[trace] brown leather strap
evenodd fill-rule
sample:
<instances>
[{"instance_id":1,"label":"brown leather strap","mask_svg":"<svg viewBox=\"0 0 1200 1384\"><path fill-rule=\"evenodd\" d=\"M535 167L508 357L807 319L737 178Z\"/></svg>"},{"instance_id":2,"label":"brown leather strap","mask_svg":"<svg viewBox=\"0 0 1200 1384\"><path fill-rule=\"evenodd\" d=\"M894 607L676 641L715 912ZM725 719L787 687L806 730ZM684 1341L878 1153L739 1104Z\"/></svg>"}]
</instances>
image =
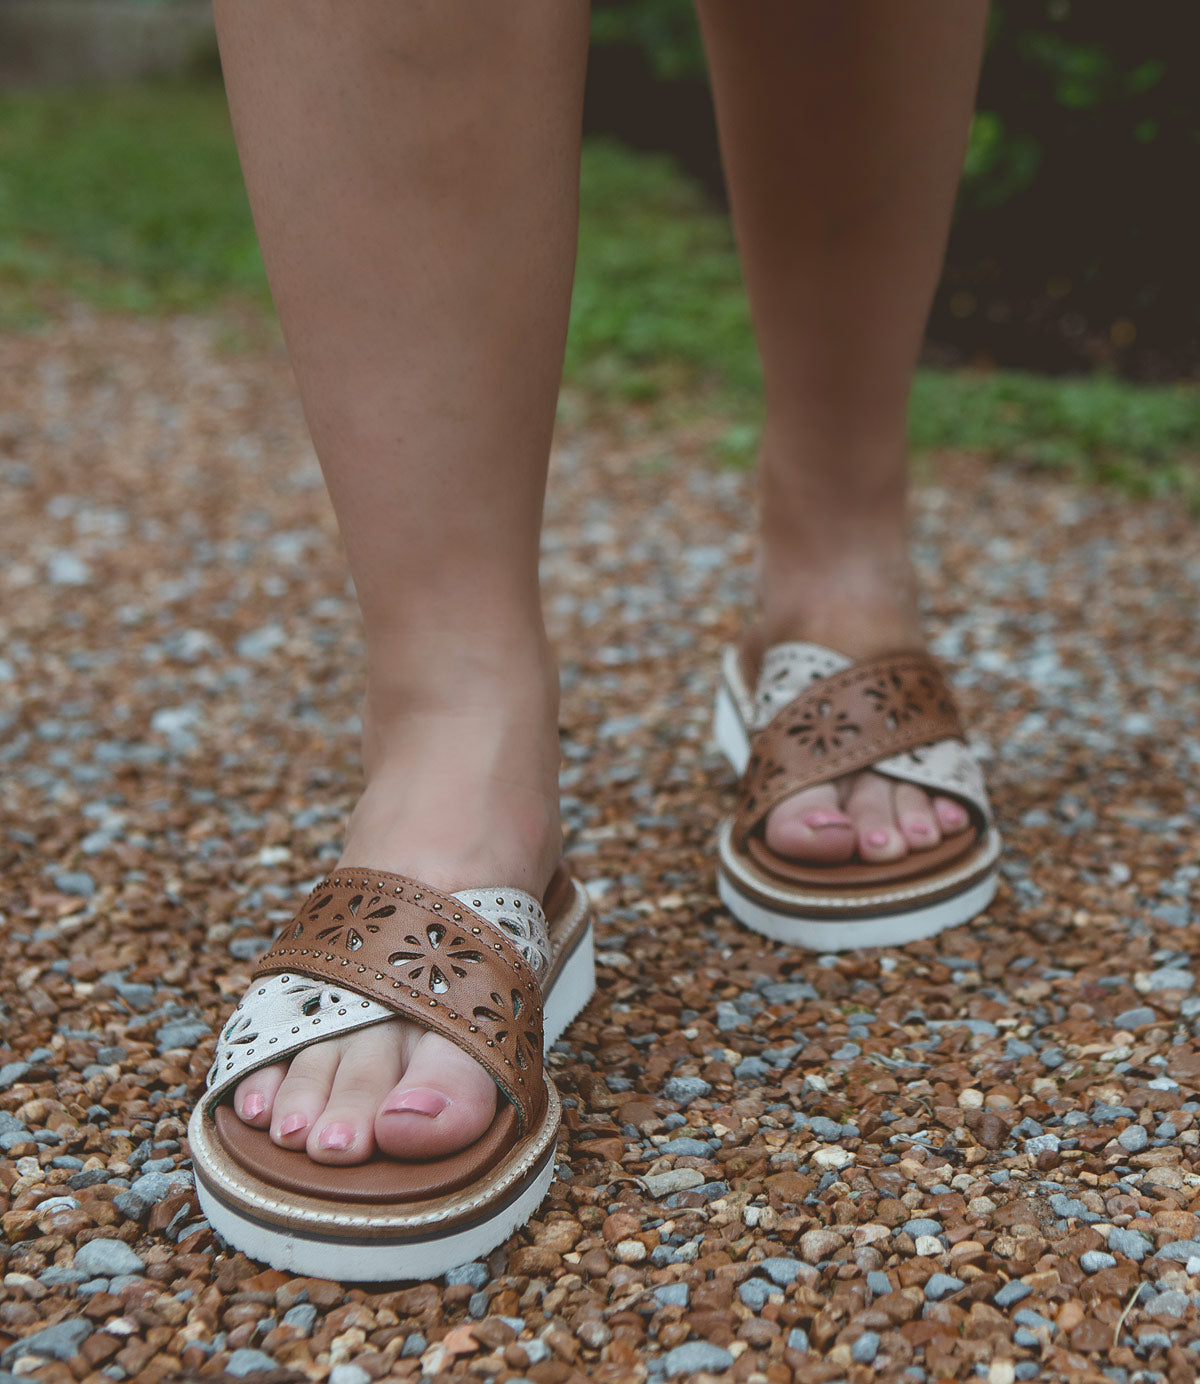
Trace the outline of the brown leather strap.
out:
<instances>
[{"instance_id":1,"label":"brown leather strap","mask_svg":"<svg viewBox=\"0 0 1200 1384\"><path fill-rule=\"evenodd\" d=\"M893 655L859 663L812 683L752 737L751 756L742 781L734 832L735 843L742 847L775 805L800 790L871 766L880 759L949 737L962 738L963 732L953 700L938 663L927 654Z\"/></svg>"},{"instance_id":2,"label":"brown leather strap","mask_svg":"<svg viewBox=\"0 0 1200 1384\"><path fill-rule=\"evenodd\" d=\"M454 897L397 874L356 872L332 876L319 884L256 967L253 978L290 971L358 992L449 1038L482 1065L517 1108L522 1135L536 1126L545 1102L542 1062L543 1016L540 988L527 963L501 932Z\"/></svg>"}]
</instances>

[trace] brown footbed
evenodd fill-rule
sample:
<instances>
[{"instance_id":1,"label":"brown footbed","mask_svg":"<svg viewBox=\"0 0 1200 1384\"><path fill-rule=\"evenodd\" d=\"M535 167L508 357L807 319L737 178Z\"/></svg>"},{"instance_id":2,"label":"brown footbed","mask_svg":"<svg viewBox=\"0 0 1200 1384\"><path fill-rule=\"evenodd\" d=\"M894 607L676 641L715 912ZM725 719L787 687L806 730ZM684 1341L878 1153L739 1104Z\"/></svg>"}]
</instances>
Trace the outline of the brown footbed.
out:
<instances>
[{"instance_id":1,"label":"brown footbed","mask_svg":"<svg viewBox=\"0 0 1200 1384\"><path fill-rule=\"evenodd\" d=\"M759 868L783 882L819 887L859 887L882 886L903 880L912 880L936 873L946 865L963 857L979 842L982 834L979 827L971 825L926 850L914 851L896 861L874 863L858 859L835 864L817 864L794 861L775 854L760 836L752 836L746 843L745 853Z\"/></svg>"},{"instance_id":2,"label":"brown footbed","mask_svg":"<svg viewBox=\"0 0 1200 1384\"><path fill-rule=\"evenodd\" d=\"M467 1148L446 1157L426 1162L404 1162L379 1153L366 1163L341 1166L315 1163L305 1152L282 1149L273 1143L268 1133L245 1124L226 1102L213 1111L217 1134L226 1151L246 1171L279 1189L339 1202L371 1203L416 1201L458 1190L474 1181L506 1155L517 1143L517 1118L515 1108L501 1097L498 1111L487 1131Z\"/></svg>"},{"instance_id":3,"label":"brown footbed","mask_svg":"<svg viewBox=\"0 0 1200 1384\"><path fill-rule=\"evenodd\" d=\"M245 1124L232 1108L233 1088L212 1113L217 1137L227 1153L242 1169L276 1188L337 1203L408 1203L452 1193L475 1181L512 1151L519 1140L517 1109L497 1091L498 1111L487 1131L466 1149L439 1159L421 1162L404 1162L376 1151L367 1162L353 1165L330 1165L313 1162L305 1152L283 1149L273 1143L268 1133ZM550 929L574 903L575 883L564 863L559 864L542 901ZM572 947L559 947L546 978L547 989Z\"/></svg>"}]
</instances>

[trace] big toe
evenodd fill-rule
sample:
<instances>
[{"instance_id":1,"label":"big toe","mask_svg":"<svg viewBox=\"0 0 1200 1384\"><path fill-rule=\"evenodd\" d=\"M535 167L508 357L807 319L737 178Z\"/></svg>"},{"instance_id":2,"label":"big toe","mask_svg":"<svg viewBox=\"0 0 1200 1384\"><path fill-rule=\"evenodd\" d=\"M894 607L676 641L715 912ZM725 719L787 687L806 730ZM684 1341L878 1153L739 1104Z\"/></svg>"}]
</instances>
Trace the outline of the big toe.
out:
<instances>
[{"instance_id":1,"label":"big toe","mask_svg":"<svg viewBox=\"0 0 1200 1384\"><path fill-rule=\"evenodd\" d=\"M765 838L768 848L781 857L820 863L837 863L850 859L856 847L856 830L850 818L840 807L834 784L823 784L797 793L777 804L768 815L765 827Z\"/></svg>"},{"instance_id":2,"label":"big toe","mask_svg":"<svg viewBox=\"0 0 1200 1384\"><path fill-rule=\"evenodd\" d=\"M379 1148L393 1157L412 1160L439 1158L460 1150L480 1137L492 1122L496 1108L496 1086L486 1072L460 1048L436 1033L424 1032L412 1047L403 1077L379 1104L374 1122L374 1137Z\"/></svg>"}]
</instances>

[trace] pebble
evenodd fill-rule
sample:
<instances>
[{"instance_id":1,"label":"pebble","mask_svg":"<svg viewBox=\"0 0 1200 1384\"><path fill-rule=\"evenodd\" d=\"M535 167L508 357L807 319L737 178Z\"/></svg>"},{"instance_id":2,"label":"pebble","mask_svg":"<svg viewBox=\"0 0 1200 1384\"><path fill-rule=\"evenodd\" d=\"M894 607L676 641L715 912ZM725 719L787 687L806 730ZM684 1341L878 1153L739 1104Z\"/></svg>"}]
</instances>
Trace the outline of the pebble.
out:
<instances>
[{"instance_id":1,"label":"pebble","mask_svg":"<svg viewBox=\"0 0 1200 1384\"><path fill-rule=\"evenodd\" d=\"M282 1323L292 1327L307 1336L311 1331L317 1316L317 1309L312 1303L296 1303L283 1314Z\"/></svg>"},{"instance_id":2,"label":"pebble","mask_svg":"<svg viewBox=\"0 0 1200 1384\"><path fill-rule=\"evenodd\" d=\"M867 1365L873 1363L880 1348L881 1338L876 1332L866 1331L856 1339L851 1348L851 1357L857 1363Z\"/></svg>"},{"instance_id":3,"label":"pebble","mask_svg":"<svg viewBox=\"0 0 1200 1384\"><path fill-rule=\"evenodd\" d=\"M667 1099L677 1104L686 1105L697 1099L708 1096L712 1090L711 1084L698 1077L671 1077L663 1085L663 1093Z\"/></svg>"},{"instance_id":4,"label":"pebble","mask_svg":"<svg viewBox=\"0 0 1200 1384\"><path fill-rule=\"evenodd\" d=\"M138 1275L144 1272L145 1266L144 1261L122 1241L114 1239L94 1239L79 1248L75 1253L74 1269L90 1276Z\"/></svg>"},{"instance_id":5,"label":"pebble","mask_svg":"<svg viewBox=\"0 0 1200 1384\"><path fill-rule=\"evenodd\" d=\"M672 1306L687 1307L689 1299L689 1285L684 1282L676 1282L662 1285L654 1290L654 1297L660 1306Z\"/></svg>"},{"instance_id":6,"label":"pebble","mask_svg":"<svg viewBox=\"0 0 1200 1384\"><path fill-rule=\"evenodd\" d=\"M243 1347L233 1351L224 1366L225 1372L236 1377L245 1377L253 1374L277 1369L276 1362L272 1357L256 1349Z\"/></svg>"},{"instance_id":7,"label":"pebble","mask_svg":"<svg viewBox=\"0 0 1200 1384\"><path fill-rule=\"evenodd\" d=\"M719 1374L733 1366L734 1356L720 1347L704 1342L695 1341L684 1344L670 1351L664 1358L664 1372L668 1378L701 1372Z\"/></svg>"},{"instance_id":8,"label":"pebble","mask_svg":"<svg viewBox=\"0 0 1200 1384\"><path fill-rule=\"evenodd\" d=\"M1029 1285L1019 1280L1014 1279L1000 1287L993 1296L992 1301L1000 1309L1010 1308L1032 1294L1033 1290Z\"/></svg>"},{"instance_id":9,"label":"pebble","mask_svg":"<svg viewBox=\"0 0 1200 1384\"><path fill-rule=\"evenodd\" d=\"M761 1261L757 1266L778 1287L789 1287L803 1271L803 1263L791 1257L770 1257Z\"/></svg>"},{"instance_id":10,"label":"pebble","mask_svg":"<svg viewBox=\"0 0 1200 1384\"><path fill-rule=\"evenodd\" d=\"M789 1333L787 1340L787 1348L800 1353L808 1353L810 1349L809 1337L802 1327L793 1327Z\"/></svg>"},{"instance_id":11,"label":"pebble","mask_svg":"<svg viewBox=\"0 0 1200 1384\"><path fill-rule=\"evenodd\" d=\"M83 1341L93 1332L92 1323L85 1319L69 1318L17 1340L0 1354L0 1365L6 1367L22 1356L36 1356L51 1359L65 1361L74 1357Z\"/></svg>"},{"instance_id":12,"label":"pebble","mask_svg":"<svg viewBox=\"0 0 1200 1384\"><path fill-rule=\"evenodd\" d=\"M659 1149L659 1153L664 1155L687 1156L702 1158L708 1158L712 1151L708 1144L696 1139L688 1137L681 1137L663 1144Z\"/></svg>"},{"instance_id":13,"label":"pebble","mask_svg":"<svg viewBox=\"0 0 1200 1384\"><path fill-rule=\"evenodd\" d=\"M371 1384L372 1377L364 1368L352 1363L341 1363L333 1366L329 1373L327 1384Z\"/></svg>"},{"instance_id":14,"label":"pebble","mask_svg":"<svg viewBox=\"0 0 1200 1384\"><path fill-rule=\"evenodd\" d=\"M490 1275L485 1264L478 1262L471 1262L448 1271L445 1275L446 1286L467 1285L476 1290L482 1289L490 1280Z\"/></svg>"},{"instance_id":15,"label":"pebble","mask_svg":"<svg viewBox=\"0 0 1200 1384\"><path fill-rule=\"evenodd\" d=\"M157 1049L160 1055L176 1048L190 1049L210 1033L209 1026L200 1020L179 1019L168 1022L160 1027L156 1035Z\"/></svg>"},{"instance_id":16,"label":"pebble","mask_svg":"<svg viewBox=\"0 0 1200 1384\"><path fill-rule=\"evenodd\" d=\"M1109 1230L1107 1237L1108 1250L1140 1263L1150 1250L1151 1246L1147 1239L1136 1230L1115 1227Z\"/></svg>"},{"instance_id":17,"label":"pebble","mask_svg":"<svg viewBox=\"0 0 1200 1384\"><path fill-rule=\"evenodd\" d=\"M1051 1132L1025 1139L1024 1150L1027 1156L1035 1159L1043 1152L1057 1153L1061 1146L1061 1140L1059 1136Z\"/></svg>"},{"instance_id":18,"label":"pebble","mask_svg":"<svg viewBox=\"0 0 1200 1384\"><path fill-rule=\"evenodd\" d=\"M738 1292L741 1301L754 1312L761 1312L772 1292L776 1291L770 1283L758 1278L751 1278L739 1285Z\"/></svg>"},{"instance_id":19,"label":"pebble","mask_svg":"<svg viewBox=\"0 0 1200 1384\"><path fill-rule=\"evenodd\" d=\"M884 1296L892 1291L892 1284L887 1274L880 1271L872 1271L867 1274L867 1286L875 1296Z\"/></svg>"},{"instance_id":20,"label":"pebble","mask_svg":"<svg viewBox=\"0 0 1200 1384\"><path fill-rule=\"evenodd\" d=\"M1133 1031L1140 1027L1154 1023L1158 1017L1154 1010L1146 1006L1140 1006L1123 1011L1114 1018L1113 1023L1115 1028Z\"/></svg>"},{"instance_id":21,"label":"pebble","mask_svg":"<svg viewBox=\"0 0 1200 1384\"><path fill-rule=\"evenodd\" d=\"M1080 1265L1087 1274L1094 1274L1108 1268L1114 1267L1117 1262L1113 1255L1097 1250L1091 1250L1083 1253L1080 1257Z\"/></svg>"},{"instance_id":22,"label":"pebble","mask_svg":"<svg viewBox=\"0 0 1200 1384\"><path fill-rule=\"evenodd\" d=\"M927 1301L938 1302L944 1298L962 1289L965 1285L964 1281L954 1276L939 1272L934 1272L926 1282L924 1292Z\"/></svg>"},{"instance_id":23,"label":"pebble","mask_svg":"<svg viewBox=\"0 0 1200 1384\"><path fill-rule=\"evenodd\" d=\"M1117 1141L1124 1150L1129 1153L1138 1153L1144 1150L1149 1144L1149 1133L1140 1125L1134 1124L1126 1127L1117 1137Z\"/></svg>"},{"instance_id":24,"label":"pebble","mask_svg":"<svg viewBox=\"0 0 1200 1384\"><path fill-rule=\"evenodd\" d=\"M647 1192L652 1199L658 1200L668 1195L700 1186L705 1182L704 1175L694 1168L676 1168L653 1174L647 1174L643 1179Z\"/></svg>"},{"instance_id":25,"label":"pebble","mask_svg":"<svg viewBox=\"0 0 1200 1384\"><path fill-rule=\"evenodd\" d=\"M803 1261L808 1264L816 1264L829 1258L840 1249L844 1243L842 1236L832 1229L818 1227L806 1232L801 1236L798 1247Z\"/></svg>"},{"instance_id":26,"label":"pebble","mask_svg":"<svg viewBox=\"0 0 1200 1384\"><path fill-rule=\"evenodd\" d=\"M941 1234L942 1226L940 1222L931 1218L915 1218L907 1221L901 1227L904 1232L911 1236L914 1240L922 1236L936 1236Z\"/></svg>"}]
</instances>

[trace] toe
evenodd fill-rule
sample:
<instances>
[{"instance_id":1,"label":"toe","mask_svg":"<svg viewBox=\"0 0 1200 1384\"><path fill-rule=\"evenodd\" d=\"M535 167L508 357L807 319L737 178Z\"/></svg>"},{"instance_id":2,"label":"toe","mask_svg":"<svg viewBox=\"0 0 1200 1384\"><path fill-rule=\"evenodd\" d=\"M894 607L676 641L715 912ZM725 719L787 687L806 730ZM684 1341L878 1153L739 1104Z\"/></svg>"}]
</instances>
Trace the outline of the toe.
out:
<instances>
[{"instance_id":1,"label":"toe","mask_svg":"<svg viewBox=\"0 0 1200 1384\"><path fill-rule=\"evenodd\" d=\"M280 1146L291 1149L303 1149L315 1122L326 1106L338 1064L340 1041L332 1040L315 1044L296 1053L291 1060L274 1100L270 1124L271 1139Z\"/></svg>"},{"instance_id":2,"label":"toe","mask_svg":"<svg viewBox=\"0 0 1200 1384\"><path fill-rule=\"evenodd\" d=\"M822 863L834 863L850 859L855 850L856 834L852 821L840 807L836 787L831 783L816 786L793 795L777 805L768 815L765 830L765 842L773 852L783 857Z\"/></svg>"},{"instance_id":3,"label":"toe","mask_svg":"<svg viewBox=\"0 0 1200 1384\"><path fill-rule=\"evenodd\" d=\"M403 1067L404 1032L400 1023L388 1023L370 1027L341 1040L341 1050L326 1104L312 1125L305 1147L313 1161L335 1164L359 1163L369 1158L375 1147L373 1128L377 1108L400 1077Z\"/></svg>"},{"instance_id":4,"label":"toe","mask_svg":"<svg viewBox=\"0 0 1200 1384\"><path fill-rule=\"evenodd\" d=\"M914 851L926 850L937 844L941 838L941 829L928 794L913 784L897 782L893 789L893 803L896 818L900 832L909 850Z\"/></svg>"},{"instance_id":5,"label":"toe","mask_svg":"<svg viewBox=\"0 0 1200 1384\"><path fill-rule=\"evenodd\" d=\"M449 1040L427 1031L412 1045L403 1079L380 1101L374 1124L374 1137L380 1149L397 1158L426 1159L441 1157L461 1149L481 1136L493 1120L496 1107L496 1085L478 1064Z\"/></svg>"},{"instance_id":6,"label":"toe","mask_svg":"<svg viewBox=\"0 0 1200 1384\"><path fill-rule=\"evenodd\" d=\"M969 822L969 814L962 804L955 800L944 796L933 798L932 807L943 835L953 835L965 829Z\"/></svg>"},{"instance_id":7,"label":"toe","mask_svg":"<svg viewBox=\"0 0 1200 1384\"><path fill-rule=\"evenodd\" d=\"M892 784L879 774L864 771L853 780L847 793L845 807L857 830L859 854L868 862L884 862L899 859L907 853L907 844L896 820Z\"/></svg>"},{"instance_id":8,"label":"toe","mask_svg":"<svg viewBox=\"0 0 1200 1384\"><path fill-rule=\"evenodd\" d=\"M277 1063L258 1070L247 1077L237 1086L233 1102L235 1110L244 1122L256 1128L265 1129L270 1125L275 1098L287 1072L287 1064Z\"/></svg>"}]
</instances>

